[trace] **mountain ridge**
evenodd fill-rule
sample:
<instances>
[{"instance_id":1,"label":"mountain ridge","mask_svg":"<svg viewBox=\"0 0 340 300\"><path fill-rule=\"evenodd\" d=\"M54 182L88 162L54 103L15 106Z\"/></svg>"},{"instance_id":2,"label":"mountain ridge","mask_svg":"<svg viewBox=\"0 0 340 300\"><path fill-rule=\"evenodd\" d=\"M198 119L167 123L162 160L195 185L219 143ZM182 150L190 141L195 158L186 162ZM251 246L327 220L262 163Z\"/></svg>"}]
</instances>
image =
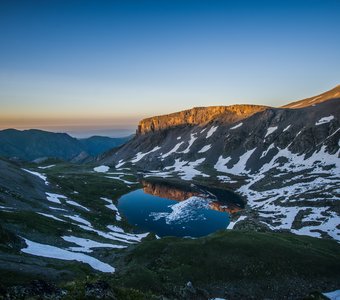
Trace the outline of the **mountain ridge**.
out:
<instances>
[{"instance_id":1,"label":"mountain ridge","mask_svg":"<svg viewBox=\"0 0 340 300\"><path fill-rule=\"evenodd\" d=\"M264 110L269 107L260 105L240 104L241 105L220 106L196 107L182 111L164 115L156 116L144 119L140 121L137 130L137 134L145 134L149 132L162 130L177 126L194 125L203 125L217 118L222 118L226 122L235 122L244 118L248 117L257 112Z\"/></svg>"},{"instance_id":2,"label":"mountain ridge","mask_svg":"<svg viewBox=\"0 0 340 300\"><path fill-rule=\"evenodd\" d=\"M100 137L96 136L85 139L77 139L65 133L58 133L45 131L37 129L21 130L9 128L11 129L0 130L0 156L8 158L14 158L29 161L46 158L53 158L76 162L81 162L86 161L97 155L102 153L114 147L119 146L128 140L131 137L121 138L117 138Z\"/></svg>"},{"instance_id":3,"label":"mountain ridge","mask_svg":"<svg viewBox=\"0 0 340 300\"><path fill-rule=\"evenodd\" d=\"M168 114L154 116L142 119L139 123L136 132L137 135L155 131L164 130L178 126L195 125L204 125L213 120L220 119L227 123L234 123L245 118L249 117L254 114L261 111L272 108L280 109L281 108L286 109L301 108L314 105L333 99L340 98L340 85L338 85L330 90L318 95L301 100L294 101L280 107L267 106L263 105L243 104L237 104L225 106L222 105L218 106L196 107Z\"/></svg>"},{"instance_id":4,"label":"mountain ridge","mask_svg":"<svg viewBox=\"0 0 340 300\"><path fill-rule=\"evenodd\" d=\"M335 200L340 199L338 187L340 183L340 99L334 98L331 92L331 97L316 104L312 102L310 105L295 109L270 107L235 122L224 122L220 115L204 124L177 126L167 128L163 130L156 130L137 135L132 140L118 148L98 158L97 164L111 166L118 170L132 169L138 171L141 177L188 181L194 184L205 184L230 189L241 195L247 203L248 209L245 214L249 219L254 218L274 230L289 230L295 233L340 240L340 224L336 223L339 218L339 203Z\"/></svg>"}]
</instances>

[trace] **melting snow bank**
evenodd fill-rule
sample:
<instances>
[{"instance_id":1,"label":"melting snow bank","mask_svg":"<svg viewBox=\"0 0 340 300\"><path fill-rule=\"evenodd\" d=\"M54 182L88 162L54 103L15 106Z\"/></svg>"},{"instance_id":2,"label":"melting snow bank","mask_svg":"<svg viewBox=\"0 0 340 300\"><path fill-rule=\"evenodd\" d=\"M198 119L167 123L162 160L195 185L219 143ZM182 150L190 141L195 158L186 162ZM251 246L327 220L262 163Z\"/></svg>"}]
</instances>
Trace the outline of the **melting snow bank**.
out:
<instances>
[{"instance_id":1,"label":"melting snow bank","mask_svg":"<svg viewBox=\"0 0 340 300\"><path fill-rule=\"evenodd\" d=\"M95 167L93 170L96 172L100 173L104 173L108 172L110 168L108 166L102 165L101 166Z\"/></svg>"},{"instance_id":2,"label":"melting snow bank","mask_svg":"<svg viewBox=\"0 0 340 300\"><path fill-rule=\"evenodd\" d=\"M202 158L192 162L186 161L181 161L180 159L176 159L174 164L175 165L166 167L163 169L170 170L173 172L178 172L183 180L190 180L194 177L200 175L205 177L209 177L209 176L195 169L198 166L205 161L205 158Z\"/></svg>"},{"instance_id":3,"label":"melting snow bank","mask_svg":"<svg viewBox=\"0 0 340 300\"><path fill-rule=\"evenodd\" d=\"M162 148L158 146L155 147L151 150L145 153L140 152L136 154L136 156L130 161L133 163L135 163L142 159L143 157L151 153L159 150L160 149Z\"/></svg>"},{"instance_id":4,"label":"melting snow bank","mask_svg":"<svg viewBox=\"0 0 340 300\"><path fill-rule=\"evenodd\" d=\"M331 300L340 300L340 290L336 290L336 291L325 293L322 294Z\"/></svg>"},{"instance_id":5,"label":"melting snow bank","mask_svg":"<svg viewBox=\"0 0 340 300\"><path fill-rule=\"evenodd\" d=\"M99 198L102 200L110 204L104 206L108 207L107 208L115 212L116 212L115 218L116 216L116 221L121 221L122 219L119 212L117 207L111 202L113 201L107 198L101 197L103 198Z\"/></svg>"},{"instance_id":6,"label":"melting snow bank","mask_svg":"<svg viewBox=\"0 0 340 300\"><path fill-rule=\"evenodd\" d=\"M49 165L47 166L40 166L37 168L42 169L48 169L53 167L56 165Z\"/></svg>"},{"instance_id":7,"label":"melting snow bank","mask_svg":"<svg viewBox=\"0 0 340 300\"><path fill-rule=\"evenodd\" d=\"M79 246L80 247L72 247L68 248L72 251L83 252L91 253L92 252L92 248L111 248L120 249L125 248L128 246L110 244L108 243L102 243L98 242L88 239L81 238L73 236L63 236L62 239L68 242L73 243Z\"/></svg>"},{"instance_id":8,"label":"melting snow bank","mask_svg":"<svg viewBox=\"0 0 340 300\"><path fill-rule=\"evenodd\" d=\"M236 221L232 222L230 222L227 228L228 229L233 229L236 224L237 223L247 218L245 217L247 216L240 216Z\"/></svg>"},{"instance_id":9,"label":"melting snow bank","mask_svg":"<svg viewBox=\"0 0 340 300\"><path fill-rule=\"evenodd\" d=\"M230 130L234 130L242 126L243 124L243 122L240 123L230 128Z\"/></svg>"},{"instance_id":10,"label":"melting snow bank","mask_svg":"<svg viewBox=\"0 0 340 300\"><path fill-rule=\"evenodd\" d=\"M89 209L83 206L76 202L71 200L68 200L65 202L73 206L79 207L85 210L86 211L90 211Z\"/></svg>"},{"instance_id":11,"label":"melting snow bank","mask_svg":"<svg viewBox=\"0 0 340 300\"><path fill-rule=\"evenodd\" d=\"M46 193L47 196L47 200L54 203L61 204L60 198L61 199L67 199L67 197L63 195L51 193Z\"/></svg>"},{"instance_id":12,"label":"melting snow bank","mask_svg":"<svg viewBox=\"0 0 340 300\"><path fill-rule=\"evenodd\" d=\"M334 119L334 116L333 115L329 115L331 116L321 118L320 120L315 123L316 126L324 124L329 122Z\"/></svg>"},{"instance_id":13,"label":"melting snow bank","mask_svg":"<svg viewBox=\"0 0 340 300\"><path fill-rule=\"evenodd\" d=\"M64 260L73 260L88 264L94 269L103 272L111 273L115 272L115 268L107 264L102 262L97 259L82 253L76 253L53 246L38 243L31 241L27 239L24 239L27 247L20 250L25 253L37 256L57 259Z\"/></svg>"},{"instance_id":14,"label":"melting snow bank","mask_svg":"<svg viewBox=\"0 0 340 300\"><path fill-rule=\"evenodd\" d=\"M194 220L200 220L204 218L203 214L199 213L199 209L209 209L209 203L211 202L204 198L195 196L185 200L173 205L168 206L171 208L172 212L166 213L152 213L149 215L155 219L153 220L158 220L162 218L166 218L165 219L166 224L179 223L183 223Z\"/></svg>"},{"instance_id":15,"label":"melting snow bank","mask_svg":"<svg viewBox=\"0 0 340 300\"><path fill-rule=\"evenodd\" d=\"M47 185L50 183L47 181L47 177L44 175L40 173L28 170L23 168L22 170L23 170L29 173L38 177L43 180L46 185Z\"/></svg>"},{"instance_id":16,"label":"melting snow bank","mask_svg":"<svg viewBox=\"0 0 340 300\"><path fill-rule=\"evenodd\" d=\"M277 130L278 126L274 126L276 127L269 127L267 130L267 134L266 132L265 138L269 135L273 133L273 132Z\"/></svg>"},{"instance_id":17,"label":"melting snow bank","mask_svg":"<svg viewBox=\"0 0 340 300\"><path fill-rule=\"evenodd\" d=\"M207 133L206 138L208 138L212 136L218 128L218 126L212 126L208 132ZM202 130L201 134L203 132Z\"/></svg>"}]
</instances>

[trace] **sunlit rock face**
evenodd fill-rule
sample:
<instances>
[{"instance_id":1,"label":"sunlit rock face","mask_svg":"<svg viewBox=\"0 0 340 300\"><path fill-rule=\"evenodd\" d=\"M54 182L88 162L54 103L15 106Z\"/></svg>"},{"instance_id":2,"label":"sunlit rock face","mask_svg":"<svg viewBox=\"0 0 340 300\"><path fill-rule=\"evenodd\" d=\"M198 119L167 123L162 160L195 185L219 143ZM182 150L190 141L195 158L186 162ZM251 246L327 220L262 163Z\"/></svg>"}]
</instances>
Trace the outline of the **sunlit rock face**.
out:
<instances>
[{"instance_id":1,"label":"sunlit rock face","mask_svg":"<svg viewBox=\"0 0 340 300\"><path fill-rule=\"evenodd\" d=\"M150 182L142 179L143 189L144 192L151 195L178 201L184 201L194 196L207 199L207 205L212 209L217 211L231 213L235 213L241 210L241 208L235 204L229 202L219 201L215 200L217 199L212 199L212 195L204 194L205 193L183 188L176 187L165 183L154 182Z\"/></svg>"},{"instance_id":2,"label":"sunlit rock face","mask_svg":"<svg viewBox=\"0 0 340 300\"><path fill-rule=\"evenodd\" d=\"M159 116L157 116L141 120L138 126L137 134L145 134L149 132L153 132L167 129L179 126L192 125L204 125L214 119L218 119L227 124L239 121L267 108L266 106L252 105L234 105L230 106L221 106L203 107L199 107L170 114Z\"/></svg>"},{"instance_id":3,"label":"sunlit rock face","mask_svg":"<svg viewBox=\"0 0 340 300\"><path fill-rule=\"evenodd\" d=\"M340 98L340 85L337 85L336 87L328 91L317 96L315 96L305 99L293 102L283 106L285 108L289 108L296 109L313 105L317 105L318 104L329 100L332 99Z\"/></svg>"}]
</instances>

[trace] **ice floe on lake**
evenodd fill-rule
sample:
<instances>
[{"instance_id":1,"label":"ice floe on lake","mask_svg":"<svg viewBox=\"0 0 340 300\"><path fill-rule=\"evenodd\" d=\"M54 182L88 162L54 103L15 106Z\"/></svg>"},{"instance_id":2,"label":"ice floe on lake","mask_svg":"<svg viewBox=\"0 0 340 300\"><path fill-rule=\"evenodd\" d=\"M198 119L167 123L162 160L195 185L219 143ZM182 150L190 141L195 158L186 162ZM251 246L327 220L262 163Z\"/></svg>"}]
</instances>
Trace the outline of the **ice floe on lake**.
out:
<instances>
[{"instance_id":1,"label":"ice floe on lake","mask_svg":"<svg viewBox=\"0 0 340 300\"><path fill-rule=\"evenodd\" d=\"M340 290L337 290L335 291L323 293L323 295L330 299L331 300L340 300Z\"/></svg>"},{"instance_id":2,"label":"ice floe on lake","mask_svg":"<svg viewBox=\"0 0 340 300\"><path fill-rule=\"evenodd\" d=\"M209 209L209 203L211 202L204 198L194 196L185 200L169 206L171 208L172 212L162 212L152 213L149 215L155 219L153 220L158 220L164 218L167 224L178 223L176 224L185 223L194 220L199 220L204 219L204 215L198 211L201 209Z\"/></svg>"}]
</instances>

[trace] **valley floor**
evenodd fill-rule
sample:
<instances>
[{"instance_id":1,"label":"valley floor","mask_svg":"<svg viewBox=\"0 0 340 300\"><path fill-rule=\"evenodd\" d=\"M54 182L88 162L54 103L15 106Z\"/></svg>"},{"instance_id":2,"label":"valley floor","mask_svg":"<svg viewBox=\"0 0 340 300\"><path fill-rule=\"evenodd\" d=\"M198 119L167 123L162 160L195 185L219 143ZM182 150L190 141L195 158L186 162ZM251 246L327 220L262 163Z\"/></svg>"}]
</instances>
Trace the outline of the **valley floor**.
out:
<instances>
[{"instance_id":1,"label":"valley floor","mask_svg":"<svg viewBox=\"0 0 340 300\"><path fill-rule=\"evenodd\" d=\"M189 183L212 184L247 192L251 200L247 209L234 215L232 224L235 230L228 230L197 239L169 238L156 239L155 235L136 231L119 213L116 202L121 195L141 187L136 171L124 169L119 170L67 164L35 165L15 165L2 161L0 194L0 295L12 295L14 300L26 296L37 296L43 294L51 299L81 299L94 297L97 293L110 299L161 299L208 299L217 297L229 299L299 299L314 291L325 292L336 290L340 288L340 247L337 241L339 228L332 223L332 213L338 209L330 204L325 208L314 208L310 210L308 197L320 197L317 190L313 196L309 190L289 188L291 192L286 194L285 181L294 182L297 173L287 178L288 174L273 174L272 178L279 178L275 196L273 181L267 191L255 187L263 178L252 181L248 178L231 178L229 182L213 181L213 177L199 177ZM306 196L294 206L288 205L284 199L298 193ZM334 176L325 178L330 181L328 189L324 191L325 198L337 191L331 181L339 179ZM291 229L296 233L314 235L320 238L300 236L286 232L272 232L273 229ZM323 180L321 169L319 174L309 174L308 180ZM175 173L168 173L169 180L179 180ZM149 177L162 176L154 172L145 175ZM263 211L264 204L271 210Z\"/></svg>"}]
</instances>

